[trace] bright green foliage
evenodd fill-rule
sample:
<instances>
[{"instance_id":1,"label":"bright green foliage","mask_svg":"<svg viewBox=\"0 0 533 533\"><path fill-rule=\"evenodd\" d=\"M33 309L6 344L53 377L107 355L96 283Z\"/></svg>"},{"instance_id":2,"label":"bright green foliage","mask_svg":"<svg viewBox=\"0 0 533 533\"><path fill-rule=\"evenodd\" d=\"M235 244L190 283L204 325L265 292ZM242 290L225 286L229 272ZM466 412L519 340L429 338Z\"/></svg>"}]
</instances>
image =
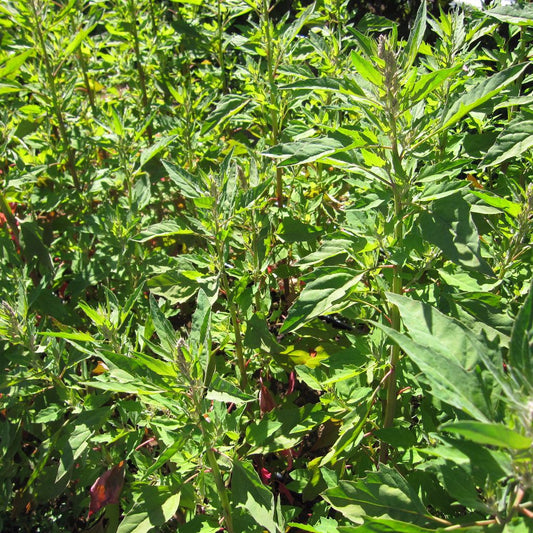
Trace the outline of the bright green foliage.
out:
<instances>
[{"instance_id":1,"label":"bright green foliage","mask_svg":"<svg viewBox=\"0 0 533 533\"><path fill-rule=\"evenodd\" d=\"M2 97L0 159L0 436L0 527L1 531L185 532L356 532L530 531L533 518L533 216L532 11L530 3L430 14L431 3L420 2L406 38L394 22L375 16L354 17L348 1L293 2L287 14L271 0L104 0L5 0L0 6L0 93Z\"/></svg>"}]
</instances>

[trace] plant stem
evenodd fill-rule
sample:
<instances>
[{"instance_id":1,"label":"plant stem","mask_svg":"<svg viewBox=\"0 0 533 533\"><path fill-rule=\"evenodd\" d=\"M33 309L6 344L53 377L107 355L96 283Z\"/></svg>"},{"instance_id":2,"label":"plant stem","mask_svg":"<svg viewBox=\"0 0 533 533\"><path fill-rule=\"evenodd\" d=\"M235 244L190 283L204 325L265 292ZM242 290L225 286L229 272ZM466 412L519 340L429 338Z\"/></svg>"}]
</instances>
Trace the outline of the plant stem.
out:
<instances>
[{"instance_id":1,"label":"plant stem","mask_svg":"<svg viewBox=\"0 0 533 533\"><path fill-rule=\"evenodd\" d=\"M226 294L231 319L235 337L235 352L240 375L240 385L242 390L246 389L247 381L247 375L244 361L242 337L242 333L238 316L237 308L233 300L230 290L229 281L223 265L222 264L220 274L223 288Z\"/></svg>"},{"instance_id":2,"label":"plant stem","mask_svg":"<svg viewBox=\"0 0 533 533\"><path fill-rule=\"evenodd\" d=\"M269 90L270 110L271 141L272 147L279 143L279 121L277 92L275 86L275 77L274 52L271 30L271 23L269 19L269 0L263 0L261 4L261 15L263 30L266 42L265 51L267 62L267 78ZM278 207L281 209L283 205L282 170L276 166L276 194Z\"/></svg>"},{"instance_id":3,"label":"plant stem","mask_svg":"<svg viewBox=\"0 0 533 533\"><path fill-rule=\"evenodd\" d=\"M231 506L226 488L215 456L212 448L208 446L206 449L207 458L213 474L218 491L218 494L222 508L226 529L230 533L234 532L233 522L231 512Z\"/></svg>"},{"instance_id":4,"label":"plant stem","mask_svg":"<svg viewBox=\"0 0 533 533\"><path fill-rule=\"evenodd\" d=\"M231 507L226 486L222 477L214 451L212 447L209 428L207 425L209 423L203 415L201 399L201 395L196 394L201 391L197 388L193 393L193 400L204 442L207 459L213 474L223 512L226 529L229 533L234 533L233 520L232 521Z\"/></svg>"},{"instance_id":5,"label":"plant stem","mask_svg":"<svg viewBox=\"0 0 533 533\"><path fill-rule=\"evenodd\" d=\"M400 349L398 345L394 344L391 348L389 364L390 366L390 374L387 384L387 390L386 405L383 423L384 428L392 427L395 415L397 390L396 379L396 369L399 363ZM401 213L402 208L400 195L396 185L394 198L396 224L394 230L395 243L401 243L403 236L403 225ZM402 294L402 274L400 265L395 265L392 284L392 293L397 294ZM399 311L396 305L392 305L390 310L391 326L396 331L400 331L400 316Z\"/></svg>"},{"instance_id":6,"label":"plant stem","mask_svg":"<svg viewBox=\"0 0 533 533\"><path fill-rule=\"evenodd\" d=\"M45 67L47 83L52 99L52 106L58 125L60 138L63 145L63 149L67 157L67 167L73 179L76 188L81 192L81 185L77 174L75 156L74 152L69 142L69 138L59 99L55 78L56 73L52 67L41 26L42 17L37 11L37 7L34 0L30 0L29 4L34 20L34 25L40 49Z\"/></svg>"},{"instance_id":7,"label":"plant stem","mask_svg":"<svg viewBox=\"0 0 533 533\"><path fill-rule=\"evenodd\" d=\"M237 308L234 301L225 267L224 248L224 243L219 240L217 236L222 232L218 222L218 215L215 210L213 214L215 222L215 242L219 268L219 272L223 290L226 294L229 310L235 338L235 353L240 375L240 385L242 390L246 389L247 382L247 378L243 352L242 333Z\"/></svg>"},{"instance_id":8,"label":"plant stem","mask_svg":"<svg viewBox=\"0 0 533 533\"><path fill-rule=\"evenodd\" d=\"M221 72L222 90L224 94L227 94L228 90L225 61L225 56L223 42L223 35L224 23L222 13L222 0L218 0L217 5L217 43L218 59L219 65Z\"/></svg>"},{"instance_id":9,"label":"plant stem","mask_svg":"<svg viewBox=\"0 0 533 533\"><path fill-rule=\"evenodd\" d=\"M136 65L141 93L141 101L145 118L148 119L150 115L146 86L146 77L142 62L142 58L140 52L140 47L137 29L137 10L135 4L135 0L128 0L128 6L130 17L130 23L131 33L133 40L133 44L136 61ZM153 144L153 134L151 124L148 124L146 131L149 142Z\"/></svg>"}]
</instances>

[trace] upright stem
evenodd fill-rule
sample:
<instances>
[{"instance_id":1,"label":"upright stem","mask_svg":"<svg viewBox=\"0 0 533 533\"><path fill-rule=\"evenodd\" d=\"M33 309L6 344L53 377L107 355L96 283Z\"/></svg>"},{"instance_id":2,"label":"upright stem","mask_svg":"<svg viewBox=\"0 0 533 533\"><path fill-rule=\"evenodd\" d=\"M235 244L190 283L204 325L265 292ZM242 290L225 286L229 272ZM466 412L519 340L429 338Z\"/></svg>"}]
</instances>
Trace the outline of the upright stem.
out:
<instances>
[{"instance_id":1,"label":"upright stem","mask_svg":"<svg viewBox=\"0 0 533 533\"><path fill-rule=\"evenodd\" d=\"M243 350L242 333L237 308L233 299L228 277L226 273L225 267L223 243L217 240L216 244L219 266L220 277L223 289L226 294L230 315L235 337L235 352L240 375L240 384L242 391L247 387L247 378ZM214 213L216 226L215 231L216 236L221 232L218 226L216 213Z\"/></svg>"},{"instance_id":2,"label":"upright stem","mask_svg":"<svg viewBox=\"0 0 533 533\"><path fill-rule=\"evenodd\" d=\"M223 42L223 36L224 22L222 12L222 0L218 0L217 5L217 42L218 60L221 73L222 89L224 94L228 93L228 88L226 72L225 60L225 56Z\"/></svg>"},{"instance_id":3,"label":"upright stem","mask_svg":"<svg viewBox=\"0 0 533 533\"><path fill-rule=\"evenodd\" d=\"M267 71L269 91L270 105L271 144L274 146L279 143L279 114L277 94L275 84L275 71L273 43L272 39L271 28L269 17L269 0L263 0L261 4L261 14L263 29L266 41L266 46L265 50L267 62ZM283 195L282 172L280 168L276 166L276 194L278 207L281 209L283 206Z\"/></svg>"},{"instance_id":4,"label":"upright stem","mask_svg":"<svg viewBox=\"0 0 533 533\"><path fill-rule=\"evenodd\" d=\"M230 290L229 281L223 266L222 268L221 273L221 279L223 288L226 293L232 325L234 330L235 340L235 352L240 375L240 385L242 390L246 389L247 381L247 377L243 352L242 333L238 316L237 308L233 300Z\"/></svg>"},{"instance_id":5,"label":"upright stem","mask_svg":"<svg viewBox=\"0 0 533 533\"><path fill-rule=\"evenodd\" d=\"M214 477L217 488L224 517L226 529L229 533L233 533L235 531L232 518L231 507L226 487L223 480L216 458L212 449L208 446L206 449L206 455Z\"/></svg>"},{"instance_id":6,"label":"upright stem","mask_svg":"<svg viewBox=\"0 0 533 533\"><path fill-rule=\"evenodd\" d=\"M398 129L399 105L398 99L400 90L398 81L399 71L395 53L389 47L389 43L383 37L378 44L378 53L385 63L383 71L386 91L385 103L386 123L390 125L389 137L391 145L391 159L389 171L389 184L392 189L394 197L394 244L397 246L401 245L403 238L403 210L405 187L407 180L402 164L402 156L400 152ZM396 371L399 363L400 355L400 348L394 344L390 350L389 366L390 366L387 384L386 402L383 423L383 428L389 428L393 426L396 411L397 391ZM396 294L402 294L402 267L400 263L394 267L392 285L392 292ZM398 308L393 304L390 309L391 327L399 332L401 323ZM388 460L388 447L383 443L380 452L380 459L383 463Z\"/></svg>"},{"instance_id":7,"label":"upright stem","mask_svg":"<svg viewBox=\"0 0 533 533\"><path fill-rule=\"evenodd\" d=\"M145 120L150 116L146 86L146 77L142 62L142 58L140 52L140 47L137 29L137 11L134 2L136 0L129 0L128 5L130 17L130 22L131 34L133 38L133 43L136 60L136 68L138 73L139 83L141 91L141 99ZM146 130L149 142L153 143L153 134L151 124L148 125Z\"/></svg>"},{"instance_id":8,"label":"upright stem","mask_svg":"<svg viewBox=\"0 0 533 533\"><path fill-rule=\"evenodd\" d=\"M64 151L67 157L67 167L73 179L76 188L81 191L81 186L76 168L76 163L74 151L70 145L69 138L59 99L55 78L56 73L52 67L48 54L44 37L41 27L42 17L38 14L35 0L30 0L29 4L34 20L34 25L45 67L47 82L52 98L52 107L58 123L59 132Z\"/></svg>"},{"instance_id":9,"label":"upright stem","mask_svg":"<svg viewBox=\"0 0 533 533\"><path fill-rule=\"evenodd\" d=\"M386 405L383 423L384 428L392 427L395 415L397 391L396 378L396 369L398 365L400 354L400 347L395 344L391 347L389 364L390 366L390 374L387 383L387 390ZM394 201L395 205L395 216L396 222L394 232L395 242L400 243L403 237L403 227L401 209L401 199L396 189ZM392 285L392 293L397 294L402 294L402 274L400 265L396 265L394 269ZM393 304L390 310L391 328L397 331L400 331L400 315L397 306Z\"/></svg>"},{"instance_id":10,"label":"upright stem","mask_svg":"<svg viewBox=\"0 0 533 533\"><path fill-rule=\"evenodd\" d=\"M193 392L194 401L203 438L207 459L213 475L222 507L226 529L230 533L234 533L235 531L232 518L230 501L228 496L228 492L218 465L212 445L210 436L210 432L202 411L200 399Z\"/></svg>"}]
</instances>

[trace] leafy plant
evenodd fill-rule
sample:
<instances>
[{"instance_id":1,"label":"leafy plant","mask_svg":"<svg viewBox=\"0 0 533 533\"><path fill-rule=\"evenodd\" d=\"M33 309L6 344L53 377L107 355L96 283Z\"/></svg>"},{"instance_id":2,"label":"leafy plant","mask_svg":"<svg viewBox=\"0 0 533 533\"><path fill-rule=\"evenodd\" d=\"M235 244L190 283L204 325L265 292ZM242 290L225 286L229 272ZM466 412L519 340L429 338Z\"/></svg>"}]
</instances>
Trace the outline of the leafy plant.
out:
<instances>
[{"instance_id":1,"label":"leafy plant","mask_svg":"<svg viewBox=\"0 0 533 533\"><path fill-rule=\"evenodd\" d=\"M357 531L527 531L533 517L531 503L533 356L531 129L531 10L528 5L493 6L483 11L438 8L421 1L406 36L398 23L375 14L354 13L347 1L294 2L289 8L267 1L103 2L4 1L1 10L0 91L4 100L0 160L0 360L5 371L0 381L1 529L7 531L194 531L339 533Z\"/></svg>"}]
</instances>

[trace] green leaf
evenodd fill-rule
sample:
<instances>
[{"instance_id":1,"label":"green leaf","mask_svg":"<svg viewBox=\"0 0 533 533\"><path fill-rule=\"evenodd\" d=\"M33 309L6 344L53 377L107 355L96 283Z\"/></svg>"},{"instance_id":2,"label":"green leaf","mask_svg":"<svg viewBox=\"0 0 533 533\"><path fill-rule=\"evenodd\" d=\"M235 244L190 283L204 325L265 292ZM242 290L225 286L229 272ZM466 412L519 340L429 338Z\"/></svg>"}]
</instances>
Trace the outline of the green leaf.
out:
<instances>
[{"instance_id":1,"label":"green leaf","mask_svg":"<svg viewBox=\"0 0 533 533\"><path fill-rule=\"evenodd\" d=\"M202 134L206 134L208 132L215 126L223 127L224 123L241 110L250 102L250 98L241 95L233 94L225 94L218 101L216 107L213 111L207 118L202 129Z\"/></svg>"},{"instance_id":2,"label":"green leaf","mask_svg":"<svg viewBox=\"0 0 533 533\"><path fill-rule=\"evenodd\" d=\"M520 4L514 5L498 5L489 10L485 11L485 14L500 21L521 26L533 26L533 6L528 3L521 5Z\"/></svg>"},{"instance_id":3,"label":"green leaf","mask_svg":"<svg viewBox=\"0 0 533 533\"><path fill-rule=\"evenodd\" d=\"M381 107L380 104L369 98L361 88L352 80L341 80L333 78L323 77L321 78L313 78L305 80L301 80L281 87L282 90L286 90L299 89L308 91L311 90L319 90L332 91L337 94L341 94L349 96L351 102Z\"/></svg>"},{"instance_id":4,"label":"green leaf","mask_svg":"<svg viewBox=\"0 0 533 533\"><path fill-rule=\"evenodd\" d=\"M350 58L353 66L357 72L359 74L365 79L377 87L381 89L383 82L383 77L381 73L374 66L370 61L366 59L360 54L353 50L350 55Z\"/></svg>"},{"instance_id":5,"label":"green leaf","mask_svg":"<svg viewBox=\"0 0 533 533\"><path fill-rule=\"evenodd\" d=\"M496 166L509 159L514 159L518 158L525 152L533 147L533 120L526 120L522 117L518 117L505 126L504 130L499 134L495 142L490 148L480 164L485 167Z\"/></svg>"},{"instance_id":6,"label":"green leaf","mask_svg":"<svg viewBox=\"0 0 533 533\"><path fill-rule=\"evenodd\" d=\"M292 142L276 145L262 154L279 160L278 165L283 166L310 163L342 151L348 150L359 145L354 140L354 139L345 135L337 134L331 134L330 136L307 139L296 142ZM366 145L367 141L361 141L361 146Z\"/></svg>"},{"instance_id":7,"label":"green leaf","mask_svg":"<svg viewBox=\"0 0 533 533\"><path fill-rule=\"evenodd\" d=\"M73 53L80 45L83 41L92 31L96 26L94 23L92 26L85 28L77 33L74 38L71 39L68 46L62 53L63 57L67 57Z\"/></svg>"},{"instance_id":8,"label":"green leaf","mask_svg":"<svg viewBox=\"0 0 533 533\"><path fill-rule=\"evenodd\" d=\"M338 529L338 533L431 533L436 533L444 530L429 529L406 522L384 518L382 519L370 517L365 517L365 524L358 526L340 526ZM453 530L456 531L463 531L462 527L460 530Z\"/></svg>"},{"instance_id":9,"label":"green leaf","mask_svg":"<svg viewBox=\"0 0 533 533\"><path fill-rule=\"evenodd\" d=\"M447 80L454 76L460 69L460 66L456 66L445 69L437 70L423 75L419 78L411 89L408 95L410 102L413 104L419 101L432 92Z\"/></svg>"},{"instance_id":10,"label":"green leaf","mask_svg":"<svg viewBox=\"0 0 533 533\"><path fill-rule=\"evenodd\" d=\"M139 168L141 168L154 157L167 147L177 136L175 135L171 135L162 137L156 141L153 145L145 149L141 152L139 163Z\"/></svg>"},{"instance_id":11,"label":"green leaf","mask_svg":"<svg viewBox=\"0 0 533 533\"><path fill-rule=\"evenodd\" d=\"M314 252L301 258L297 263L298 266L305 268L325 261L334 257L342 255L342 256L353 255L364 249L367 244L366 238L358 237L353 237L352 239L334 238L330 237Z\"/></svg>"},{"instance_id":12,"label":"green leaf","mask_svg":"<svg viewBox=\"0 0 533 533\"><path fill-rule=\"evenodd\" d=\"M227 403L233 403L238 406L248 402L255 401L256 397L242 392L237 386L215 374L215 376L206 395L206 399L216 401Z\"/></svg>"},{"instance_id":13,"label":"green leaf","mask_svg":"<svg viewBox=\"0 0 533 533\"><path fill-rule=\"evenodd\" d=\"M533 444L533 439L529 437L522 435L501 424L493 423L485 423L473 421L458 421L444 424L439 427L440 430L458 434L474 442L482 444L519 450L529 449Z\"/></svg>"},{"instance_id":14,"label":"green leaf","mask_svg":"<svg viewBox=\"0 0 533 533\"><path fill-rule=\"evenodd\" d=\"M522 207L519 203L513 202L505 198L498 196L491 192L485 192L474 190L471 193L483 200L487 204L502 210L514 218L518 216L522 210Z\"/></svg>"},{"instance_id":15,"label":"green leaf","mask_svg":"<svg viewBox=\"0 0 533 533\"><path fill-rule=\"evenodd\" d=\"M163 348L166 349L168 361L174 361L174 354L176 353L178 342L178 334L164 315L158 305L154 297L150 293L150 315L156 332Z\"/></svg>"},{"instance_id":16,"label":"green leaf","mask_svg":"<svg viewBox=\"0 0 533 533\"><path fill-rule=\"evenodd\" d=\"M129 512L125 515L118 528L117 533L145 533L164 524L172 518L178 508L181 497L181 492L167 487L143 485L141 489L141 494Z\"/></svg>"},{"instance_id":17,"label":"green leaf","mask_svg":"<svg viewBox=\"0 0 533 533\"><path fill-rule=\"evenodd\" d=\"M33 48L25 50L19 54L15 55L9 57L6 62L0 70L0 79L5 78L12 74L17 72L24 63L28 57L34 54Z\"/></svg>"},{"instance_id":18,"label":"green leaf","mask_svg":"<svg viewBox=\"0 0 533 533\"><path fill-rule=\"evenodd\" d=\"M286 525L292 528L296 528L297 531L303 531L313 533L339 533L338 523L335 519L322 517L313 525L294 522L290 522Z\"/></svg>"},{"instance_id":19,"label":"green leaf","mask_svg":"<svg viewBox=\"0 0 533 533\"><path fill-rule=\"evenodd\" d=\"M145 242L155 238L176 235L188 235L195 234L194 231L184 226L181 220L170 220L154 224L142 230L139 234L131 239L137 242Z\"/></svg>"},{"instance_id":20,"label":"green leaf","mask_svg":"<svg viewBox=\"0 0 533 533\"><path fill-rule=\"evenodd\" d=\"M428 514L422 502L417 495L415 491L397 471L382 464L378 472L371 472L364 478L357 482L349 481L341 481L337 487L325 490L322 494L323 498L347 518L353 522L362 524L366 516L391 518L422 526L429 524Z\"/></svg>"},{"instance_id":21,"label":"green leaf","mask_svg":"<svg viewBox=\"0 0 533 533\"><path fill-rule=\"evenodd\" d=\"M333 309L338 310L338 305L344 299L343 305L345 306L349 303L345 298L350 291L362 278L364 274L356 271L343 270L329 274L325 273L322 276L320 271L317 271L318 277L303 288L302 292L290 310L286 320L280 330L280 333L296 330L305 323L316 317L333 311Z\"/></svg>"},{"instance_id":22,"label":"green leaf","mask_svg":"<svg viewBox=\"0 0 533 533\"><path fill-rule=\"evenodd\" d=\"M519 78L524 72L529 64L520 64L508 68L494 75L479 82L474 86L469 88L464 94L452 102L450 106L442 112L442 117L441 124L436 133L438 133L449 128L477 107L483 104L499 93L506 87Z\"/></svg>"},{"instance_id":23,"label":"green leaf","mask_svg":"<svg viewBox=\"0 0 533 533\"><path fill-rule=\"evenodd\" d=\"M528 295L523 305L519 311L512 330L509 351L509 362L514 375L516 375L518 380L524 383L530 390L533 386L533 280Z\"/></svg>"},{"instance_id":24,"label":"green leaf","mask_svg":"<svg viewBox=\"0 0 533 533\"><path fill-rule=\"evenodd\" d=\"M493 271L481 255L478 232L470 213L470 207L459 192L434 201L430 212L425 211L420 214L419 221L423 236L426 240L440 249L449 260L465 268L481 272L488 275L493 276Z\"/></svg>"},{"instance_id":25,"label":"green leaf","mask_svg":"<svg viewBox=\"0 0 533 533\"><path fill-rule=\"evenodd\" d=\"M387 298L398 307L403 321L412 338L382 324L374 323L401 347L404 352L413 360L422 371L420 378L431 386L431 393L441 400L465 412L476 419L485 422L489 421L493 411L489 401L491 385L485 385L476 372L476 363L480 358L478 353L483 347L472 334L458 323L442 314L428 305L400 296L387 293Z\"/></svg>"},{"instance_id":26,"label":"green leaf","mask_svg":"<svg viewBox=\"0 0 533 533\"><path fill-rule=\"evenodd\" d=\"M167 161L162 161L163 165L167 171L171 180L177 185L182 195L187 198L193 199L208 195L208 191L197 184L203 182L185 170Z\"/></svg>"},{"instance_id":27,"label":"green leaf","mask_svg":"<svg viewBox=\"0 0 533 533\"><path fill-rule=\"evenodd\" d=\"M427 23L427 13L426 0L422 0L418 9L415 21L411 30L407 44L402 54L402 67L407 70L409 69L414 62L418 53L424 37Z\"/></svg>"},{"instance_id":28,"label":"green leaf","mask_svg":"<svg viewBox=\"0 0 533 533\"><path fill-rule=\"evenodd\" d=\"M444 488L461 506L487 514L491 514L491 509L481 500L474 480L467 470L469 469L469 465L462 465L450 460L436 459L427 461L420 465L420 469L434 474Z\"/></svg>"},{"instance_id":29,"label":"green leaf","mask_svg":"<svg viewBox=\"0 0 533 533\"><path fill-rule=\"evenodd\" d=\"M89 342L94 343L97 341L89 334L84 332L72 331L57 332L53 332L47 331L49 332L40 332L37 334L48 337L61 338L69 340L73 340L83 342Z\"/></svg>"},{"instance_id":30,"label":"green leaf","mask_svg":"<svg viewBox=\"0 0 533 533\"><path fill-rule=\"evenodd\" d=\"M247 513L262 527L266 529L271 533L277 533L279 530L276 524L274 513L275 508L273 495L262 483L258 475L250 462L235 461L233 467L231 483L232 498L234 507L243 509Z\"/></svg>"}]
</instances>

